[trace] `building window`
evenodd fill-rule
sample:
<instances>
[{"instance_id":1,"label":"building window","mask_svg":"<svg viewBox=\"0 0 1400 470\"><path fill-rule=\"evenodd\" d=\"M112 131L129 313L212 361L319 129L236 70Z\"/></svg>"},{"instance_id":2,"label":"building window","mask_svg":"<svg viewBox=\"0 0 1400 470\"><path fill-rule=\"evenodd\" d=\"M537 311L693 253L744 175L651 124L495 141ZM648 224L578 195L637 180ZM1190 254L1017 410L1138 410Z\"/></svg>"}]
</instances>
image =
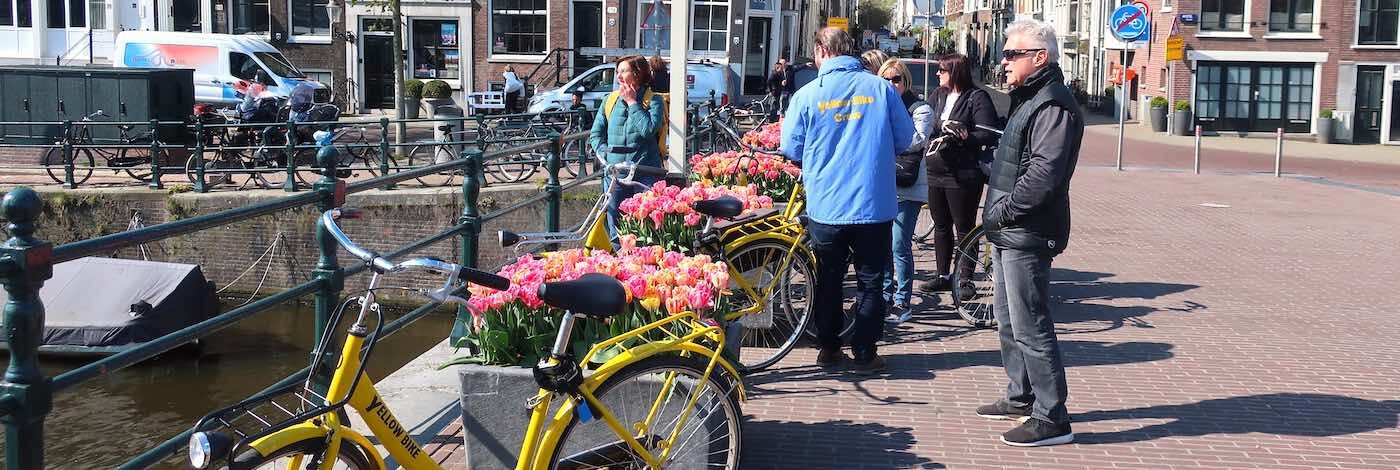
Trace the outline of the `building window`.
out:
<instances>
[{"instance_id":1,"label":"building window","mask_svg":"<svg viewBox=\"0 0 1400 470\"><path fill-rule=\"evenodd\" d=\"M691 49L698 51L727 51L728 13L728 4L723 2L704 1L693 3L692 15ZM638 10L642 13L639 26L640 47L644 49L666 49L670 47L670 2L664 3L653 0L640 0Z\"/></svg>"},{"instance_id":2,"label":"building window","mask_svg":"<svg viewBox=\"0 0 1400 470\"><path fill-rule=\"evenodd\" d=\"M1198 70L1197 79L1196 102L1195 110L1198 117L1212 119L1220 117L1220 97L1218 93L1221 83L1221 67L1216 65L1201 65Z\"/></svg>"},{"instance_id":3,"label":"building window","mask_svg":"<svg viewBox=\"0 0 1400 470\"><path fill-rule=\"evenodd\" d=\"M413 73L414 78L447 79L460 79L460 66L458 22L454 20L414 20L412 23Z\"/></svg>"},{"instance_id":4,"label":"building window","mask_svg":"<svg viewBox=\"0 0 1400 470\"><path fill-rule=\"evenodd\" d=\"M499 54L543 54L547 52L547 0L491 0L492 13L491 30L492 45L491 52Z\"/></svg>"},{"instance_id":5,"label":"building window","mask_svg":"<svg viewBox=\"0 0 1400 470\"><path fill-rule=\"evenodd\" d=\"M694 5L692 39L691 49L698 51L725 51L728 19L728 6L698 4Z\"/></svg>"},{"instance_id":6,"label":"building window","mask_svg":"<svg viewBox=\"0 0 1400 470\"><path fill-rule=\"evenodd\" d=\"M312 70L302 70L303 74L308 78L317 82L328 85L332 84L332 71Z\"/></svg>"},{"instance_id":7,"label":"building window","mask_svg":"<svg viewBox=\"0 0 1400 470\"><path fill-rule=\"evenodd\" d=\"M670 6L659 1L653 1L643 0L639 6L639 11L643 12L641 23L639 27L639 47L647 49L665 49L670 47Z\"/></svg>"},{"instance_id":8,"label":"building window","mask_svg":"<svg viewBox=\"0 0 1400 470\"><path fill-rule=\"evenodd\" d=\"M14 26L15 24L14 5L13 0L0 0L0 26ZM22 2L27 2L31 0L19 0Z\"/></svg>"},{"instance_id":9,"label":"building window","mask_svg":"<svg viewBox=\"0 0 1400 470\"><path fill-rule=\"evenodd\" d=\"M1308 122L1312 119L1313 81L1313 66L1296 66L1289 68L1288 73L1287 119L1291 121Z\"/></svg>"},{"instance_id":10,"label":"building window","mask_svg":"<svg viewBox=\"0 0 1400 470\"><path fill-rule=\"evenodd\" d=\"M197 1L177 1L171 3L173 26L173 31L194 32L203 32L202 19L202 8L203 2Z\"/></svg>"},{"instance_id":11,"label":"building window","mask_svg":"<svg viewBox=\"0 0 1400 470\"><path fill-rule=\"evenodd\" d=\"M312 35L329 36L331 20L326 9L327 0L289 0L290 21L292 26L291 35Z\"/></svg>"},{"instance_id":12,"label":"building window","mask_svg":"<svg viewBox=\"0 0 1400 470\"><path fill-rule=\"evenodd\" d=\"M1364 45L1397 45L1397 30L1400 26L1400 0L1360 0L1358 20L1358 43Z\"/></svg>"},{"instance_id":13,"label":"building window","mask_svg":"<svg viewBox=\"0 0 1400 470\"><path fill-rule=\"evenodd\" d=\"M1247 0L1202 0L1202 8L1200 25L1199 29L1203 31L1245 31L1244 14Z\"/></svg>"},{"instance_id":14,"label":"building window","mask_svg":"<svg viewBox=\"0 0 1400 470\"><path fill-rule=\"evenodd\" d=\"M1271 0L1269 31L1274 32L1312 32L1314 20L1314 0Z\"/></svg>"},{"instance_id":15,"label":"building window","mask_svg":"<svg viewBox=\"0 0 1400 470\"><path fill-rule=\"evenodd\" d=\"M233 12L232 33L237 34L250 34L259 33L266 34L269 30L269 20L270 16L268 0L233 0Z\"/></svg>"},{"instance_id":16,"label":"building window","mask_svg":"<svg viewBox=\"0 0 1400 470\"><path fill-rule=\"evenodd\" d=\"M106 20L106 0L88 0L88 6L87 10L88 14L88 27L92 29L107 29Z\"/></svg>"}]
</instances>

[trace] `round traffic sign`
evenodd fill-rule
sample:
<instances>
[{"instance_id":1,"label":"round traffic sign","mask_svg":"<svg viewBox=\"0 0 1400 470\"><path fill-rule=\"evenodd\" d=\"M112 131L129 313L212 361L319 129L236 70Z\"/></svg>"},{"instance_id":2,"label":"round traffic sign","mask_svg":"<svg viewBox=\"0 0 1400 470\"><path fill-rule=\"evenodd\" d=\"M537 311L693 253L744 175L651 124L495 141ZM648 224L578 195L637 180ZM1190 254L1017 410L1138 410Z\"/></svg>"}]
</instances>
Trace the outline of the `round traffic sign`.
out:
<instances>
[{"instance_id":1,"label":"round traffic sign","mask_svg":"<svg viewBox=\"0 0 1400 470\"><path fill-rule=\"evenodd\" d=\"M1130 4L1117 7L1111 14L1108 26L1111 33L1121 41L1135 41L1147 34L1149 22L1146 11L1139 6Z\"/></svg>"}]
</instances>

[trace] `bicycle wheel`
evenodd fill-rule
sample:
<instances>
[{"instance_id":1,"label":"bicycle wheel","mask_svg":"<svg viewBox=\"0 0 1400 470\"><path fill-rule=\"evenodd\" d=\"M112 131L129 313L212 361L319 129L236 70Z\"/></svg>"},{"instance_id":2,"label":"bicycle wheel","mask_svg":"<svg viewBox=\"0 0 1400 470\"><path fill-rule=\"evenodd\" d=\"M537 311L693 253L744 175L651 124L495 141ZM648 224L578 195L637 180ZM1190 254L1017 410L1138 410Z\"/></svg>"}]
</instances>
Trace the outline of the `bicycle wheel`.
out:
<instances>
[{"instance_id":1,"label":"bicycle wheel","mask_svg":"<svg viewBox=\"0 0 1400 470\"><path fill-rule=\"evenodd\" d=\"M954 250L952 274L949 279L952 286L951 295L957 314L971 325L977 327L992 327L997 324L994 315L994 285L991 245L987 239L985 230L979 225L970 232Z\"/></svg>"},{"instance_id":2,"label":"bicycle wheel","mask_svg":"<svg viewBox=\"0 0 1400 470\"><path fill-rule=\"evenodd\" d=\"M349 163L350 166L355 167L351 170L356 172L361 171L367 172L370 178L379 176L380 153L378 148L371 147L347 148L352 157Z\"/></svg>"},{"instance_id":3,"label":"bicycle wheel","mask_svg":"<svg viewBox=\"0 0 1400 470\"><path fill-rule=\"evenodd\" d=\"M218 151L213 154L214 158L204 160L206 186L210 188L232 183L234 172L224 172L219 170L240 170L245 169L241 156L235 152L229 151ZM198 174L196 170L196 158L192 155L185 163L185 173L192 184L198 180Z\"/></svg>"},{"instance_id":4,"label":"bicycle wheel","mask_svg":"<svg viewBox=\"0 0 1400 470\"><path fill-rule=\"evenodd\" d=\"M584 141L575 140L568 142L565 146L561 163L561 170L571 178L577 178L581 176L586 176L594 171L594 164L593 150L586 148L588 147ZM582 171L580 171L580 166L581 162L583 166Z\"/></svg>"},{"instance_id":5,"label":"bicycle wheel","mask_svg":"<svg viewBox=\"0 0 1400 470\"><path fill-rule=\"evenodd\" d=\"M738 390L719 366L707 378L704 373L707 363L696 357L661 355L647 358L625 367L599 386L594 395L652 453L659 454L664 447L670 450L662 465L664 469L739 468L741 440L741 414L738 399ZM551 469L647 469L645 461L607 427L602 425L580 426L578 416L574 414L562 433L550 461ZM683 413L688 415L683 427L677 428ZM650 430L645 421L649 414L653 416ZM694 405L690 406L692 392L696 394ZM674 434L676 442L665 442Z\"/></svg>"},{"instance_id":6,"label":"bicycle wheel","mask_svg":"<svg viewBox=\"0 0 1400 470\"><path fill-rule=\"evenodd\" d=\"M493 178L502 183L519 183L527 180L535 173L546 156L542 154L530 153L521 153L500 158L485 164L491 168Z\"/></svg>"},{"instance_id":7,"label":"bicycle wheel","mask_svg":"<svg viewBox=\"0 0 1400 470\"><path fill-rule=\"evenodd\" d=\"M234 468L281 470L292 468L290 464L296 459L301 459L301 464L305 465L311 457L323 452L326 443L324 438L313 438L300 441L276 450L265 456L252 449L248 449L234 458L232 462ZM377 470L366 455L365 450L347 440L342 440L333 468L339 470Z\"/></svg>"},{"instance_id":8,"label":"bicycle wheel","mask_svg":"<svg viewBox=\"0 0 1400 470\"><path fill-rule=\"evenodd\" d=\"M49 147L41 157L41 161L51 179L61 184L65 182L66 161L63 159L62 147ZM75 184L81 184L88 180L93 173L94 161L90 149L76 148L73 151L73 176Z\"/></svg>"},{"instance_id":9,"label":"bicycle wheel","mask_svg":"<svg viewBox=\"0 0 1400 470\"><path fill-rule=\"evenodd\" d=\"M791 246L773 242L759 242L741 247L727 257L731 267L759 297L753 299L732 278L728 290L735 293L729 298L736 310L754 309L756 305L762 305L761 309L737 319L742 328L738 361L748 371L762 370L781 360L800 340L810 321L809 302L815 282L815 276L802 250L795 251L785 270L780 270Z\"/></svg>"},{"instance_id":10,"label":"bicycle wheel","mask_svg":"<svg viewBox=\"0 0 1400 470\"><path fill-rule=\"evenodd\" d=\"M408 155L408 163L411 168L416 168L457 159L456 155L449 147L433 145L421 145L413 148ZM419 183L426 187L431 186L449 186L455 184L462 170L448 170L416 178Z\"/></svg>"}]
</instances>

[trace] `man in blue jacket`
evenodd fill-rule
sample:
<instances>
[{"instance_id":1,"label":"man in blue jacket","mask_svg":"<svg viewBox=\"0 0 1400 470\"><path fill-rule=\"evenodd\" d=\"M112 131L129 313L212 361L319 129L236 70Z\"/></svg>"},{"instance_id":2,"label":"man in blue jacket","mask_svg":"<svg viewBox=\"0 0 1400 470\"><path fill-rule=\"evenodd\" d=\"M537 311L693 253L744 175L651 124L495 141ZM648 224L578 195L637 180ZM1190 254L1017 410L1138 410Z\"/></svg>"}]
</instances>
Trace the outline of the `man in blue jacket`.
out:
<instances>
[{"instance_id":1,"label":"man in blue jacket","mask_svg":"<svg viewBox=\"0 0 1400 470\"><path fill-rule=\"evenodd\" d=\"M882 294L884 269L891 256L891 229L897 210L894 175L895 150L909 147L914 125L897 92L884 80L868 72L851 53L854 40L841 28L823 28L815 34L815 62L819 69L817 79L795 92L782 125L782 153L802 164L812 249L817 257L817 281L812 299L820 349L817 362L824 367L838 366L845 358L841 350L842 308L842 283L851 260L857 272L858 292L854 329L850 342L857 372L868 374L883 371L886 362L876 354L876 343L883 333L884 300Z\"/></svg>"}]
</instances>

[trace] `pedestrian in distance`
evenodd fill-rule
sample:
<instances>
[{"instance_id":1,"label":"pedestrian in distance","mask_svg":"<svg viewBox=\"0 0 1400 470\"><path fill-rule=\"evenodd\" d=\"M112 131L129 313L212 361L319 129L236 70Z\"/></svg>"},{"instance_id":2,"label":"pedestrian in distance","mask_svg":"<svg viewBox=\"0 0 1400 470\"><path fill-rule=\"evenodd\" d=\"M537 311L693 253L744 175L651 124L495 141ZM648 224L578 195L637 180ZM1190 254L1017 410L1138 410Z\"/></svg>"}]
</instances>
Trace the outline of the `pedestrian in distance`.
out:
<instances>
[{"instance_id":1,"label":"pedestrian in distance","mask_svg":"<svg viewBox=\"0 0 1400 470\"><path fill-rule=\"evenodd\" d=\"M782 153L801 164L807 200L808 231L811 247L817 259L817 277L812 305L820 349L816 363L827 368L840 365L846 357L842 350L842 284L848 269L853 262L857 275L857 305L850 342L856 373L875 374L885 369L885 361L877 353L876 343L882 335L885 304L882 294L885 270L891 255L891 227L898 210L895 188L894 151L909 148L914 125L898 94L886 81L868 72L857 58L850 56L854 41L844 29L827 27L815 32L814 53L819 75L795 94L782 126Z\"/></svg>"},{"instance_id":2,"label":"pedestrian in distance","mask_svg":"<svg viewBox=\"0 0 1400 470\"><path fill-rule=\"evenodd\" d=\"M618 89L607 96L596 112L590 132L589 144L606 164L630 162L643 166L661 168L660 136L665 130L665 105L661 96L649 88L652 78L650 66L645 58L636 55L619 58L617 67ZM616 226L620 214L618 207L621 201L641 191L640 189L625 185L614 192L606 211L606 227L613 242L617 243ZM658 178L635 175L633 181L649 186L656 182ZM609 191L612 183L605 174L602 190Z\"/></svg>"},{"instance_id":3,"label":"pedestrian in distance","mask_svg":"<svg viewBox=\"0 0 1400 470\"><path fill-rule=\"evenodd\" d=\"M518 77L512 65L507 65L503 71L505 102L506 113L514 113L519 111L520 104L523 100L525 90L523 81Z\"/></svg>"},{"instance_id":4,"label":"pedestrian in distance","mask_svg":"<svg viewBox=\"0 0 1400 470\"><path fill-rule=\"evenodd\" d=\"M650 88L656 93L669 93L670 77L668 67L659 54L653 56L647 61L652 73L652 78L650 82Z\"/></svg>"},{"instance_id":5,"label":"pedestrian in distance","mask_svg":"<svg viewBox=\"0 0 1400 470\"><path fill-rule=\"evenodd\" d=\"M787 68L785 59L779 59L774 65L772 71L769 75L766 82L768 95L774 105L770 114L770 118L776 117L782 105L782 100L787 72Z\"/></svg>"},{"instance_id":6,"label":"pedestrian in distance","mask_svg":"<svg viewBox=\"0 0 1400 470\"><path fill-rule=\"evenodd\" d=\"M967 295L972 294L970 277L975 269L976 251L959 257L957 267L952 267L954 250L976 225L977 211L987 177L978 166L985 149L995 145L999 136L985 128L997 128L999 120L990 95L973 83L971 63L966 56L954 53L942 56L937 60L939 87L933 93L930 101L938 114L934 129L944 129L944 123L953 122L938 152L927 156L926 165L929 185L928 204L933 223L933 240L935 255L935 273L933 278L920 286L920 290L929 294L950 290L949 277L950 269L957 269L966 288L960 290Z\"/></svg>"},{"instance_id":7,"label":"pedestrian in distance","mask_svg":"<svg viewBox=\"0 0 1400 470\"><path fill-rule=\"evenodd\" d=\"M1002 360L1009 380L1003 399L976 409L979 416L997 419L1025 419L1019 426L1001 435L1002 442L1014 446L1042 446L1073 442L1074 436L1066 406L1068 391L1063 359L1049 305L1049 281L1052 259L1066 248L1070 231L1069 185L1076 165L1085 123L1058 63L1058 38L1053 27L1036 20L1019 20L1007 26L1001 60L1012 100L1008 124L993 161L982 216L989 241L993 244L992 271L995 285L994 314L998 324Z\"/></svg>"},{"instance_id":8,"label":"pedestrian in distance","mask_svg":"<svg viewBox=\"0 0 1400 470\"><path fill-rule=\"evenodd\" d=\"M910 146L899 150L896 158L896 191L898 210L892 226L892 262L886 266L883 288L886 301L893 306L885 321L895 325L908 321L912 315L911 301L913 286L914 264L912 248L914 233L920 210L928 198L927 172L923 170L924 151L933 127L933 108L915 95L909 86L912 82L912 75L906 66L898 59L889 59L878 69L878 76L888 81L898 94L913 123L913 133Z\"/></svg>"}]
</instances>

